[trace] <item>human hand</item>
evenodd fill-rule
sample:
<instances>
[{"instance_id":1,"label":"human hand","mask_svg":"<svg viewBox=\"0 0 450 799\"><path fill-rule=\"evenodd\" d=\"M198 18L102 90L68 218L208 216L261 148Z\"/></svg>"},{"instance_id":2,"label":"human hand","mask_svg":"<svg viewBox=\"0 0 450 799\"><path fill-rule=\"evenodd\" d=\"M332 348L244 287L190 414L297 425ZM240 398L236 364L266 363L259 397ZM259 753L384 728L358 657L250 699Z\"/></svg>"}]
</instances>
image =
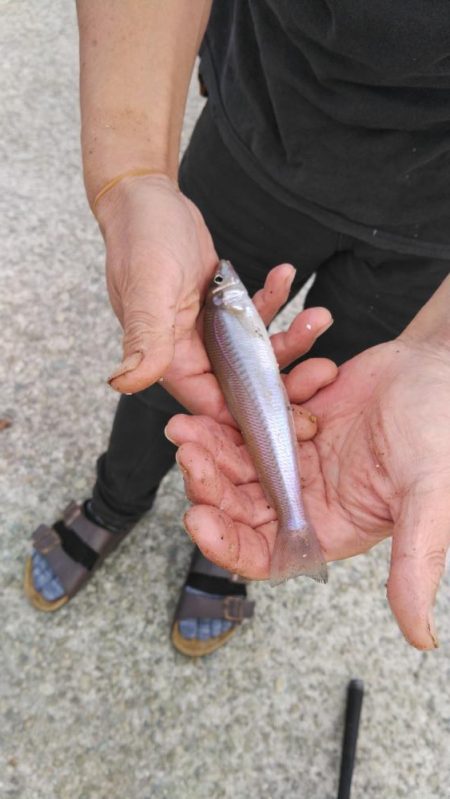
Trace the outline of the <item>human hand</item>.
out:
<instances>
[{"instance_id":1,"label":"human hand","mask_svg":"<svg viewBox=\"0 0 450 799\"><path fill-rule=\"evenodd\" d=\"M450 366L448 345L427 346L412 325L399 339L370 349L341 366L338 378L308 402L308 407L319 419L319 431L315 439L302 444L299 449L304 501L327 562L352 556L365 552L390 534L393 538L388 591L389 603L408 642L420 649L430 649L438 645L432 610L450 539ZM185 515L186 529L206 556L223 567L250 579L266 579L269 575L271 553L278 527L274 511L268 507L251 461L238 431L207 418L177 415L168 423L167 434L180 448L176 456L184 476L186 492L194 504ZM309 386L302 382L303 363L290 373L285 382L291 402L307 402Z\"/></svg>"},{"instance_id":2,"label":"human hand","mask_svg":"<svg viewBox=\"0 0 450 799\"><path fill-rule=\"evenodd\" d=\"M110 383L116 389L123 392L134 392L144 389L160 378L170 366L180 342L192 340L203 294L218 260L209 232L199 211L178 189L171 179L163 175L126 177L101 198L96 209L97 217L105 240L107 283L112 306L124 330L123 347L124 354L123 363L111 374Z\"/></svg>"},{"instance_id":3,"label":"human hand","mask_svg":"<svg viewBox=\"0 0 450 799\"><path fill-rule=\"evenodd\" d=\"M102 198L97 207L97 214L107 247L107 280L112 305L124 329L124 361L110 378L111 386L122 392L138 392L161 378L166 389L192 412L204 413L223 421L231 421L222 392L214 375L202 339L202 320L199 316L201 302L218 262L209 232L197 207L179 192L171 180L163 176L151 175L124 179ZM331 317L326 309L316 308L304 312L302 317L295 320L288 331L271 337L280 365L284 366L309 349L315 339L330 323ZM292 266L283 264L269 272L264 288L255 295L254 302L267 325L287 299L295 272ZM309 364L309 374L315 371L314 386L322 385L335 377L335 366L326 360L318 359Z\"/></svg>"}]
</instances>

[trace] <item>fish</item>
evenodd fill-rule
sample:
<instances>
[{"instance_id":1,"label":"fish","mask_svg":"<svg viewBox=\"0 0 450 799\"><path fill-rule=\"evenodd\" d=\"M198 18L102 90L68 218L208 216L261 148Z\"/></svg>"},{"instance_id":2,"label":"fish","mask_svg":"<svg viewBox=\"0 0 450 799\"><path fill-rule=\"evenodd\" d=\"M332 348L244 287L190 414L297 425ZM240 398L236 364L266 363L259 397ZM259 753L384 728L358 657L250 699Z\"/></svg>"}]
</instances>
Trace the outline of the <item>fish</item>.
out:
<instances>
[{"instance_id":1,"label":"fish","mask_svg":"<svg viewBox=\"0 0 450 799\"><path fill-rule=\"evenodd\" d=\"M277 515L278 529L271 558L269 579L274 584L303 574L319 582L327 582L327 569L317 536L304 508L295 432L292 411L266 327L241 280L229 261L221 259L208 289L205 303L204 324L204 343L215 374L226 399L228 408L239 428L256 469L257 474L266 496Z\"/></svg>"}]
</instances>

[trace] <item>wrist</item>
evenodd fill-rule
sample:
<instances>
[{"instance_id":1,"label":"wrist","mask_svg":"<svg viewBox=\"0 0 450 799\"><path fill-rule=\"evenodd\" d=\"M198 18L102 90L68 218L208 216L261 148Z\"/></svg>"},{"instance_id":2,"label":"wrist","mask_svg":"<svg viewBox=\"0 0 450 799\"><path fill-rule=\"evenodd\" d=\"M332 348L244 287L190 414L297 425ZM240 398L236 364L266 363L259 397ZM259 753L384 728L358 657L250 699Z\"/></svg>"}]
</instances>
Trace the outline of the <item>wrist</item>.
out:
<instances>
[{"instance_id":1,"label":"wrist","mask_svg":"<svg viewBox=\"0 0 450 799\"><path fill-rule=\"evenodd\" d=\"M426 304L425 304L400 336L403 340L423 346L424 345L450 353L450 275L448 275Z\"/></svg>"},{"instance_id":2,"label":"wrist","mask_svg":"<svg viewBox=\"0 0 450 799\"><path fill-rule=\"evenodd\" d=\"M92 204L92 209L102 233L106 237L109 231L115 229L118 222L129 217L129 213L134 214L140 206L140 196L148 197L148 192L152 190L166 193L179 192L177 184L166 174L154 171L143 173L131 171L117 176L117 181L112 181L104 187L106 191L101 190Z\"/></svg>"},{"instance_id":3,"label":"wrist","mask_svg":"<svg viewBox=\"0 0 450 799\"><path fill-rule=\"evenodd\" d=\"M174 156L173 147L160 145L150 143L150 137L139 137L121 134L114 130L112 124L105 123L101 129L93 127L82 131L83 171L85 187L88 200L91 210L98 194L107 184L118 176L137 170L146 170L150 173L164 175L176 182L178 167L178 147Z\"/></svg>"}]
</instances>

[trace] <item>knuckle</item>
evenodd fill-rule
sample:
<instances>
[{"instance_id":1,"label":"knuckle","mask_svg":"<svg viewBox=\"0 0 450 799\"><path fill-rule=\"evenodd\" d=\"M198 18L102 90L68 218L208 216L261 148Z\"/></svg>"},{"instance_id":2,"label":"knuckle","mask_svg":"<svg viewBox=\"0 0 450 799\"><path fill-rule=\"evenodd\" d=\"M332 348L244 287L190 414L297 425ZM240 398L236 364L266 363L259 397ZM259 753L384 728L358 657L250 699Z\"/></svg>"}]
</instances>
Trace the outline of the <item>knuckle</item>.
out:
<instances>
[{"instance_id":1,"label":"knuckle","mask_svg":"<svg viewBox=\"0 0 450 799\"><path fill-rule=\"evenodd\" d=\"M429 550L425 553L425 557L426 567L433 584L436 588L438 586L445 569L446 555L446 549L443 547L440 548L436 548Z\"/></svg>"},{"instance_id":2,"label":"knuckle","mask_svg":"<svg viewBox=\"0 0 450 799\"><path fill-rule=\"evenodd\" d=\"M399 601L403 602L405 586L416 584L431 585L433 591L437 589L445 569L446 557L446 547L435 547L422 551L405 552L397 555L395 565L388 582L387 589L387 596L391 605L395 605Z\"/></svg>"},{"instance_id":3,"label":"knuckle","mask_svg":"<svg viewBox=\"0 0 450 799\"><path fill-rule=\"evenodd\" d=\"M158 315L148 311L134 311L132 314L125 317L123 344L126 349L139 343L144 339L151 337L152 341L156 342L164 338L169 332L169 330L162 328Z\"/></svg>"}]
</instances>

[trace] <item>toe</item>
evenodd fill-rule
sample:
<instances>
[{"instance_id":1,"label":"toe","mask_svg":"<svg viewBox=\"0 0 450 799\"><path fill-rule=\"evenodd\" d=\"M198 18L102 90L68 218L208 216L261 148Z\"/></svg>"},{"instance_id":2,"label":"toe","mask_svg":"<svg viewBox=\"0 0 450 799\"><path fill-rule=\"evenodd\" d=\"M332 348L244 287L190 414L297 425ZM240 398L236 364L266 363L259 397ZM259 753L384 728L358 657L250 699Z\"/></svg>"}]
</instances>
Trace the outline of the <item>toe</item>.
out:
<instances>
[{"instance_id":1,"label":"toe","mask_svg":"<svg viewBox=\"0 0 450 799\"><path fill-rule=\"evenodd\" d=\"M179 625L179 630L181 635L188 640L192 640L196 639L202 641L207 641L208 639L216 637L230 630L233 625L232 622L222 619L211 619L205 618L197 619L193 618L180 620ZM202 596L208 596L220 599L220 595L210 594L188 586L184 589L190 593Z\"/></svg>"},{"instance_id":2,"label":"toe","mask_svg":"<svg viewBox=\"0 0 450 799\"><path fill-rule=\"evenodd\" d=\"M231 629L233 625L232 622L225 620L221 620L221 631L219 632L223 633L227 632Z\"/></svg>"},{"instance_id":3,"label":"toe","mask_svg":"<svg viewBox=\"0 0 450 799\"><path fill-rule=\"evenodd\" d=\"M189 640L193 640L197 638L197 620L193 618L191 619L184 619L179 621L179 629L180 633L185 639Z\"/></svg>"},{"instance_id":4,"label":"toe","mask_svg":"<svg viewBox=\"0 0 450 799\"><path fill-rule=\"evenodd\" d=\"M59 599L64 594L64 590L60 582L56 576L51 581L46 584L42 591L42 595L49 601L53 601Z\"/></svg>"},{"instance_id":5,"label":"toe","mask_svg":"<svg viewBox=\"0 0 450 799\"><path fill-rule=\"evenodd\" d=\"M64 589L60 581L51 568L44 556L34 550L32 556L32 567L33 585L37 592L47 601L54 601L60 598L65 594Z\"/></svg>"},{"instance_id":6,"label":"toe","mask_svg":"<svg viewBox=\"0 0 450 799\"><path fill-rule=\"evenodd\" d=\"M211 636L211 632L210 628L211 624L211 619L198 619L198 627L197 636L198 640L204 641L208 640Z\"/></svg>"},{"instance_id":7,"label":"toe","mask_svg":"<svg viewBox=\"0 0 450 799\"><path fill-rule=\"evenodd\" d=\"M223 623L221 619L212 619L210 623L210 633L211 637L216 637L221 634L222 630L222 623Z\"/></svg>"}]
</instances>

